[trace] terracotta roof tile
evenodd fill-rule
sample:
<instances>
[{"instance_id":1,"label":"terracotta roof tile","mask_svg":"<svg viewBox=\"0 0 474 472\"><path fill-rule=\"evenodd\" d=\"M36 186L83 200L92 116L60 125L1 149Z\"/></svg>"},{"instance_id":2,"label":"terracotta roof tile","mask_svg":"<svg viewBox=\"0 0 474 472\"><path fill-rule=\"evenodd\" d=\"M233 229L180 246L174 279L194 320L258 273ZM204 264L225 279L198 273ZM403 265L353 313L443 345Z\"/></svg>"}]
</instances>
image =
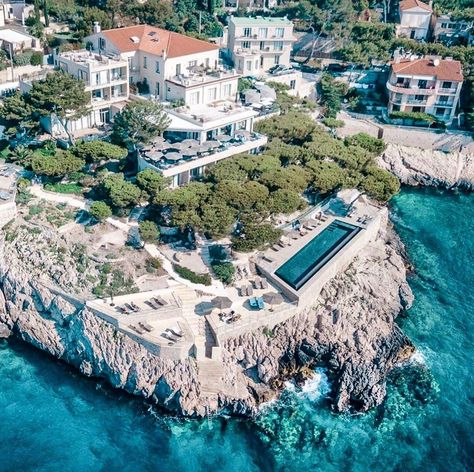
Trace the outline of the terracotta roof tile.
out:
<instances>
[{"instance_id":1,"label":"terracotta roof tile","mask_svg":"<svg viewBox=\"0 0 474 472\"><path fill-rule=\"evenodd\" d=\"M400 10L403 10L402 11L414 8L421 8L427 11L432 12L432 8L427 4L419 0L403 0L400 4Z\"/></svg>"},{"instance_id":2,"label":"terracotta roof tile","mask_svg":"<svg viewBox=\"0 0 474 472\"><path fill-rule=\"evenodd\" d=\"M409 60L403 60L398 63L393 62L391 63L393 71L397 74L402 74L424 76L435 76L438 80L463 81L462 65L460 61L450 60L439 60L439 65L434 65L434 59L422 58L411 61Z\"/></svg>"},{"instance_id":3,"label":"terracotta roof tile","mask_svg":"<svg viewBox=\"0 0 474 472\"><path fill-rule=\"evenodd\" d=\"M138 50L161 56L165 50L168 57L177 57L215 50L219 49L217 45L204 41L166 30L145 25L134 26L109 30L104 30L102 33L115 47L123 53Z\"/></svg>"}]
</instances>

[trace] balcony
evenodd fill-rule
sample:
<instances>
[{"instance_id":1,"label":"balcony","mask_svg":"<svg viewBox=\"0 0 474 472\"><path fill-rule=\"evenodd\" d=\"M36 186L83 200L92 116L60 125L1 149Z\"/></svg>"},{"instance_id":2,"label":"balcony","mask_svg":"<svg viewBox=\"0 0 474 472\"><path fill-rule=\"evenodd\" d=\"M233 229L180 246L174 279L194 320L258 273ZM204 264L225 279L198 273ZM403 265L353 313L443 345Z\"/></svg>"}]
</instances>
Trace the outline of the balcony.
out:
<instances>
[{"instance_id":1,"label":"balcony","mask_svg":"<svg viewBox=\"0 0 474 472\"><path fill-rule=\"evenodd\" d=\"M225 68L211 70L207 70L204 68L196 67L187 73L173 76L173 77L167 79L167 81L181 86L188 87L215 82L218 81L238 78L239 76L235 69L223 69Z\"/></svg>"},{"instance_id":2,"label":"balcony","mask_svg":"<svg viewBox=\"0 0 474 472\"><path fill-rule=\"evenodd\" d=\"M455 88L439 88L439 89L438 93L443 94L447 94L452 95L457 93L458 89L457 87Z\"/></svg>"},{"instance_id":3,"label":"balcony","mask_svg":"<svg viewBox=\"0 0 474 472\"><path fill-rule=\"evenodd\" d=\"M428 84L427 88L421 88L417 86L413 86L404 84L398 84L398 85L387 82L386 86L389 91L406 95L433 95L437 93L433 85Z\"/></svg>"}]
</instances>

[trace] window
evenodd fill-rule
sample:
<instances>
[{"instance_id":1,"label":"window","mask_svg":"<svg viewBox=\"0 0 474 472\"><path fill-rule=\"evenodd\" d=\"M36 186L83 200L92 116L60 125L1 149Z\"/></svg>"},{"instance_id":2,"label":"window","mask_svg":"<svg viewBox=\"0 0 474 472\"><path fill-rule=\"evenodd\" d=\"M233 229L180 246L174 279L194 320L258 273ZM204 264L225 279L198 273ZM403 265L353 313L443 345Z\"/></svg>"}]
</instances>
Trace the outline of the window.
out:
<instances>
[{"instance_id":1,"label":"window","mask_svg":"<svg viewBox=\"0 0 474 472\"><path fill-rule=\"evenodd\" d=\"M231 84L225 84L223 87L223 93L225 98L230 96L232 92Z\"/></svg>"},{"instance_id":2,"label":"window","mask_svg":"<svg viewBox=\"0 0 474 472\"><path fill-rule=\"evenodd\" d=\"M255 69L257 70L259 67L259 62L258 58L255 62Z\"/></svg>"},{"instance_id":3,"label":"window","mask_svg":"<svg viewBox=\"0 0 474 472\"><path fill-rule=\"evenodd\" d=\"M156 61L155 66L155 72L159 74L160 72L160 65L159 61Z\"/></svg>"},{"instance_id":4,"label":"window","mask_svg":"<svg viewBox=\"0 0 474 472\"><path fill-rule=\"evenodd\" d=\"M155 94L158 98L160 95L160 83L158 82L156 82L155 93Z\"/></svg>"},{"instance_id":5,"label":"window","mask_svg":"<svg viewBox=\"0 0 474 472\"><path fill-rule=\"evenodd\" d=\"M207 92L207 99L210 101L215 101L217 98L217 88L215 87L211 88L209 88Z\"/></svg>"},{"instance_id":6,"label":"window","mask_svg":"<svg viewBox=\"0 0 474 472\"><path fill-rule=\"evenodd\" d=\"M284 36L284 28L276 28L276 32L275 36L278 38L283 38Z\"/></svg>"},{"instance_id":7,"label":"window","mask_svg":"<svg viewBox=\"0 0 474 472\"><path fill-rule=\"evenodd\" d=\"M259 28L259 37L262 38L267 38L268 34L268 28Z\"/></svg>"},{"instance_id":8,"label":"window","mask_svg":"<svg viewBox=\"0 0 474 472\"><path fill-rule=\"evenodd\" d=\"M421 107L416 106L412 108L412 112L417 113L421 112L422 111Z\"/></svg>"},{"instance_id":9,"label":"window","mask_svg":"<svg viewBox=\"0 0 474 472\"><path fill-rule=\"evenodd\" d=\"M193 105L198 105L200 101L200 93L201 92L198 91L190 93L190 104Z\"/></svg>"},{"instance_id":10,"label":"window","mask_svg":"<svg viewBox=\"0 0 474 472\"><path fill-rule=\"evenodd\" d=\"M181 75L181 64L176 64L176 76L177 76Z\"/></svg>"},{"instance_id":11,"label":"window","mask_svg":"<svg viewBox=\"0 0 474 472\"><path fill-rule=\"evenodd\" d=\"M393 105L392 107L392 111L400 111L400 105Z\"/></svg>"},{"instance_id":12,"label":"window","mask_svg":"<svg viewBox=\"0 0 474 472\"><path fill-rule=\"evenodd\" d=\"M265 43L264 41L260 41L260 50L264 50L265 48Z\"/></svg>"},{"instance_id":13,"label":"window","mask_svg":"<svg viewBox=\"0 0 474 472\"><path fill-rule=\"evenodd\" d=\"M252 61L248 61L247 60L246 65L247 70L251 71L252 69Z\"/></svg>"},{"instance_id":14,"label":"window","mask_svg":"<svg viewBox=\"0 0 474 472\"><path fill-rule=\"evenodd\" d=\"M244 120L239 122L238 122L236 127L238 131L239 130L243 130L246 129L247 121L248 120Z\"/></svg>"},{"instance_id":15,"label":"window","mask_svg":"<svg viewBox=\"0 0 474 472\"><path fill-rule=\"evenodd\" d=\"M399 84L403 84L405 79L401 77L398 77L397 80L397 82L395 83Z\"/></svg>"},{"instance_id":16,"label":"window","mask_svg":"<svg viewBox=\"0 0 474 472\"><path fill-rule=\"evenodd\" d=\"M442 23L441 26L442 29L444 29L448 28L448 24L446 23Z\"/></svg>"},{"instance_id":17,"label":"window","mask_svg":"<svg viewBox=\"0 0 474 472\"><path fill-rule=\"evenodd\" d=\"M281 41L277 41L274 43L274 47L275 51L282 51L283 49L283 42Z\"/></svg>"},{"instance_id":18,"label":"window","mask_svg":"<svg viewBox=\"0 0 474 472\"><path fill-rule=\"evenodd\" d=\"M427 87L427 80L419 80L418 83L418 87L421 89L426 89Z\"/></svg>"},{"instance_id":19,"label":"window","mask_svg":"<svg viewBox=\"0 0 474 472\"><path fill-rule=\"evenodd\" d=\"M280 57L277 55L275 56L274 57L274 63L275 65L279 65L280 61Z\"/></svg>"},{"instance_id":20,"label":"window","mask_svg":"<svg viewBox=\"0 0 474 472\"><path fill-rule=\"evenodd\" d=\"M444 116L445 114L446 109L444 108L436 108L435 114L437 115L435 116Z\"/></svg>"},{"instance_id":21,"label":"window","mask_svg":"<svg viewBox=\"0 0 474 472\"><path fill-rule=\"evenodd\" d=\"M195 60L191 61L190 61L188 65L188 70L192 70L196 68L197 64L197 61Z\"/></svg>"},{"instance_id":22,"label":"window","mask_svg":"<svg viewBox=\"0 0 474 472\"><path fill-rule=\"evenodd\" d=\"M245 41L243 42L242 43L242 48L245 49L250 49L250 43L249 41Z\"/></svg>"},{"instance_id":23,"label":"window","mask_svg":"<svg viewBox=\"0 0 474 472\"><path fill-rule=\"evenodd\" d=\"M291 80L290 83L290 89L295 90L296 86L296 80Z\"/></svg>"},{"instance_id":24,"label":"window","mask_svg":"<svg viewBox=\"0 0 474 472\"><path fill-rule=\"evenodd\" d=\"M250 28L244 28L243 36L246 37L251 37L252 33L252 29Z\"/></svg>"},{"instance_id":25,"label":"window","mask_svg":"<svg viewBox=\"0 0 474 472\"><path fill-rule=\"evenodd\" d=\"M448 96L439 96L439 102L442 103L447 103L449 98Z\"/></svg>"},{"instance_id":26,"label":"window","mask_svg":"<svg viewBox=\"0 0 474 472\"><path fill-rule=\"evenodd\" d=\"M101 50L105 50L106 48L106 40L103 38L99 38L99 49Z\"/></svg>"},{"instance_id":27,"label":"window","mask_svg":"<svg viewBox=\"0 0 474 472\"><path fill-rule=\"evenodd\" d=\"M442 87L444 89L451 89L452 87L452 82L443 82Z\"/></svg>"},{"instance_id":28,"label":"window","mask_svg":"<svg viewBox=\"0 0 474 472\"><path fill-rule=\"evenodd\" d=\"M260 68L263 68L264 64L264 58L262 55L260 58Z\"/></svg>"},{"instance_id":29,"label":"window","mask_svg":"<svg viewBox=\"0 0 474 472\"><path fill-rule=\"evenodd\" d=\"M144 56L143 59L143 65L144 69L147 69L147 56Z\"/></svg>"},{"instance_id":30,"label":"window","mask_svg":"<svg viewBox=\"0 0 474 472\"><path fill-rule=\"evenodd\" d=\"M425 96L423 95L415 95L415 101L423 101L425 100Z\"/></svg>"}]
</instances>

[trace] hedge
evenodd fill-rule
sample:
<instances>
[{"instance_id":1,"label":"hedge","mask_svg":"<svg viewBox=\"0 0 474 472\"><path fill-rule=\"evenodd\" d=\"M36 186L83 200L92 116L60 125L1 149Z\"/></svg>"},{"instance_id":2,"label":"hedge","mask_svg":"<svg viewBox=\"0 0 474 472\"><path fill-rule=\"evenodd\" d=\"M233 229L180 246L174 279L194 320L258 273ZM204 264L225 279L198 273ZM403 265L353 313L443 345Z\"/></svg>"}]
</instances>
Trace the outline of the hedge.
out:
<instances>
[{"instance_id":1,"label":"hedge","mask_svg":"<svg viewBox=\"0 0 474 472\"><path fill-rule=\"evenodd\" d=\"M177 274L193 283L200 284L208 286L212 284L211 276L208 274L198 274L187 268L177 265L173 266Z\"/></svg>"}]
</instances>

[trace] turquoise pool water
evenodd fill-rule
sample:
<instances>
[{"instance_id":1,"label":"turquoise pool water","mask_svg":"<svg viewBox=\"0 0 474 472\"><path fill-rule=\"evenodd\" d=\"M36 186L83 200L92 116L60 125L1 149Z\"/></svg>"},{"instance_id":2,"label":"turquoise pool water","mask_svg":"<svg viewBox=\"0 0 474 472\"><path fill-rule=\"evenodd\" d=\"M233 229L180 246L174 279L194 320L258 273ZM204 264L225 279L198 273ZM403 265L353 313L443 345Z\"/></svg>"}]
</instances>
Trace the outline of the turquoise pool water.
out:
<instances>
[{"instance_id":1,"label":"turquoise pool water","mask_svg":"<svg viewBox=\"0 0 474 472\"><path fill-rule=\"evenodd\" d=\"M275 274L290 286L296 290L298 290L312 277L360 231L360 228L349 224L339 220L335 220L293 256L284 263L281 267L276 270Z\"/></svg>"},{"instance_id":2,"label":"turquoise pool water","mask_svg":"<svg viewBox=\"0 0 474 472\"><path fill-rule=\"evenodd\" d=\"M411 368L394 373L389 382L387 402L376 410L361 416L334 415L325 400L331 385L322 369L302 390L289 385L281 401L270 405L255 422L240 419L216 418L208 422L176 419L161 414L142 401L106 387L102 382L84 378L75 371L23 343L12 341L0 343L0 471L45 472L121 471L180 472L217 470L221 472L259 471L324 472L461 472L474 470L474 384L472 380L472 360L474 356L474 294L472 289L474 278L474 195L426 190L405 190L393 200L392 215L417 271L409 280L417 299L407 316L398 321L420 350L416 361Z\"/></svg>"}]
</instances>

